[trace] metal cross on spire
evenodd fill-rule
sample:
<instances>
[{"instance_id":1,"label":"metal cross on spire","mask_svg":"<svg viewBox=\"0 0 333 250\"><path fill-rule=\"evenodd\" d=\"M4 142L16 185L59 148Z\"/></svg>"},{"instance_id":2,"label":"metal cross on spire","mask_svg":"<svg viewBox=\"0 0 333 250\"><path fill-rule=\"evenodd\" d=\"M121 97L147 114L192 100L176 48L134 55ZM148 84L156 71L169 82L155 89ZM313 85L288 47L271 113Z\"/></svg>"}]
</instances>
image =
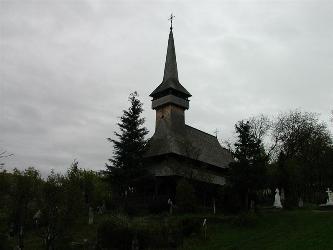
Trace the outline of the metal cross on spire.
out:
<instances>
[{"instance_id":1,"label":"metal cross on spire","mask_svg":"<svg viewBox=\"0 0 333 250\"><path fill-rule=\"evenodd\" d=\"M218 137L218 133L221 132L217 129L216 128L214 132L216 139Z\"/></svg>"},{"instance_id":2,"label":"metal cross on spire","mask_svg":"<svg viewBox=\"0 0 333 250\"><path fill-rule=\"evenodd\" d=\"M173 21L175 17L171 12L170 18L167 20L170 20L171 23L170 30L174 29L173 28Z\"/></svg>"}]
</instances>

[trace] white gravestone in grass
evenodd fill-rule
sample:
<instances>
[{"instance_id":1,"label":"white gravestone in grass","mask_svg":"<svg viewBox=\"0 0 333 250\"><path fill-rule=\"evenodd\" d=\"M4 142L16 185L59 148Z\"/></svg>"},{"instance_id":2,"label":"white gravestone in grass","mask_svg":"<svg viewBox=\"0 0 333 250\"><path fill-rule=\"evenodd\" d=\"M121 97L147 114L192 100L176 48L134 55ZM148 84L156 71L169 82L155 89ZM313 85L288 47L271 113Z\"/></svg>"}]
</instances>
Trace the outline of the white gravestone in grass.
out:
<instances>
[{"instance_id":1,"label":"white gravestone in grass","mask_svg":"<svg viewBox=\"0 0 333 250\"><path fill-rule=\"evenodd\" d=\"M202 226L203 227L204 235L204 239L207 239L207 220L208 219L204 218Z\"/></svg>"},{"instance_id":2,"label":"white gravestone in grass","mask_svg":"<svg viewBox=\"0 0 333 250\"><path fill-rule=\"evenodd\" d=\"M326 192L328 195L328 196L327 200L325 204L321 204L320 206L333 206L333 192L328 188Z\"/></svg>"},{"instance_id":3,"label":"white gravestone in grass","mask_svg":"<svg viewBox=\"0 0 333 250\"><path fill-rule=\"evenodd\" d=\"M275 198L274 202L273 207L278 208L282 208L281 200L279 192L279 191L278 187L275 191Z\"/></svg>"},{"instance_id":4,"label":"white gravestone in grass","mask_svg":"<svg viewBox=\"0 0 333 250\"><path fill-rule=\"evenodd\" d=\"M169 214L172 215L173 213L173 206L174 206L172 201L170 197L168 200L169 210Z\"/></svg>"},{"instance_id":5,"label":"white gravestone in grass","mask_svg":"<svg viewBox=\"0 0 333 250\"><path fill-rule=\"evenodd\" d=\"M92 225L94 220L94 215L93 208L91 207L89 207L89 212L88 217L89 215L88 224L91 225Z\"/></svg>"},{"instance_id":6,"label":"white gravestone in grass","mask_svg":"<svg viewBox=\"0 0 333 250\"><path fill-rule=\"evenodd\" d=\"M326 204L328 206L333 206L333 192L328 188L326 192L327 192L328 196L328 198Z\"/></svg>"},{"instance_id":7,"label":"white gravestone in grass","mask_svg":"<svg viewBox=\"0 0 333 250\"><path fill-rule=\"evenodd\" d=\"M35 214L33 217L33 219L35 226L38 226L41 216L41 210L39 209Z\"/></svg>"},{"instance_id":8,"label":"white gravestone in grass","mask_svg":"<svg viewBox=\"0 0 333 250\"><path fill-rule=\"evenodd\" d=\"M303 208L304 204L303 200L300 196L298 203L298 207L300 208Z\"/></svg>"}]
</instances>

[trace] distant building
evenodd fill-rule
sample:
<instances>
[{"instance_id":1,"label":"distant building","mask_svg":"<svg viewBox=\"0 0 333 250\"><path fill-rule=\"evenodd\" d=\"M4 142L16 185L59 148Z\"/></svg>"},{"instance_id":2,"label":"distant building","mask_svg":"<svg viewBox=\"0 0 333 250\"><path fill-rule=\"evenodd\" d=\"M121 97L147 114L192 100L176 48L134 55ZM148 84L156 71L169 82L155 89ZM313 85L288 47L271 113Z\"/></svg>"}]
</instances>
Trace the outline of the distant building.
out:
<instances>
[{"instance_id":1,"label":"distant building","mask_svg":"<svg viewBox=\"0 0 333 250\"><path fill-rule=\"evenodd\" d=\"M152 98L152 109L156 110L156 121L155 132L148 143L146 152L144 156L146 164L151 172L159 181L160 185L172 186L172 183L183 177L205 183L221 185L225 185L225 174L229 164L233 159L231 153L226 149L222 147L215 136L209 134L185 124L185 110L189 109L189 99L192 95L179 83L173 32L171 26L169 36L163 81L150 95Z\"/></svg>"}]
</instances>

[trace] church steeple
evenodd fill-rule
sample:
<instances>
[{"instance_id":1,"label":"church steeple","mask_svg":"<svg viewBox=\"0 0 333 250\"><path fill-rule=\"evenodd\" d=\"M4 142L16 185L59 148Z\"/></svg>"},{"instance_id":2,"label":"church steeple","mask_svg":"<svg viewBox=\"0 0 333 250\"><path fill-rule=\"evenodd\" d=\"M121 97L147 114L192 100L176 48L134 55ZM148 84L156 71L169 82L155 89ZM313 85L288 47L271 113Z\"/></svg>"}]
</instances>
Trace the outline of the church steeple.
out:
<instances>
[{"instance_id":1,"label":"church steeple","mask_svg":"<svg viewBox=\"0 0 333 250\"><path fill-rule=\"evenodd\" d=\"M174 41L173 32L172 21L171 24L169 35L167 52L164 71L163 79L162 83L149 95L153 98L152 108L156 109L161 106L172 103L182 108L187 109L189 108L189 102L188 97L191 97L191 95L180 83L178 77L178 73L176 57Z\"/></svg>"},{"instance_id":2,"label":"church steeple","mask_svg":"<svg viewBox=\"0 0 333 250\"><path fill-rule=\"evenodd\" d=\"M169 79L173 79L175 81L179 81L178 78L178 74L176 56L174 42L173 34L172 30L172 26L171 25L169 35L167 52L165 65L164 72L163 81L165 81Z\"/></svg>"}]
</instances>

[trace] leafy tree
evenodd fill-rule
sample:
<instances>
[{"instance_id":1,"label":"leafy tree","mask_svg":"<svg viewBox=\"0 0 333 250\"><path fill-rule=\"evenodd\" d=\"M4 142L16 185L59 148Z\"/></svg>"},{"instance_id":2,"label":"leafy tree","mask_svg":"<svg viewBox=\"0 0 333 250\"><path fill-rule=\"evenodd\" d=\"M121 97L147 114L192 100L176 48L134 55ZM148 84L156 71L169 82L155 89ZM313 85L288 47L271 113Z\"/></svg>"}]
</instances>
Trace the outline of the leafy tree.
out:
<instances>
[{"instance_id":1,"label":"leafy tree","mask_svg":"<svg viewBox=\"0 0 333 250\"><path fill-rule=\"evenodd\" d=\"M23 171L19 171L18 169L14 169L12 174L7 176L10 177L10 185L8 202L7 206L9 212L8 223L13 225L15 233L19 232L21 229L25 232L32 227L32 218L34 214L38 209L40 205L41 201L41 191L42 180L39 171L32 167L30 167ZM19 245L23 246L23 234L18 234Z\"/></svg>"},{"instance_id":2,"label":"leafy tree","mask_svg":"<svg viewBox=\"0 0 333 250\"><path fill-rule=\"evenodd\" d=\"M43 200L42 215L43 223L45 226L41 232L41 236L45 245L46 249L53 249L55 244L58 239L61 232L67 229L65 221L65 210L64 212L65 195L63 185L64 180L64 176L55 173L53 169L52 169L43 186Z\"/></svg>"},{"instance_id":3,"label":"leafy tree","mask_svg":"<svg viewBox=\"0 0 333 250\"><path fill-rule=\"evenodd\" d=\"M6 196L10 190L11 176L11 174L7 173L7 171L3 169L0 168L0 206L1 208L3 204L4 205L3 199L4 201L4 196Z\"/></svg>"},{"instance_id":4,"label":"leafy tree","mask_svg":"<svg viewBox=\"0 0 333 250\"><path fill-rule=\"evenodd\" d=\"M94 208L98 205L101 205L105 196L105 190L100 176L93 171L79 168L79 163L75 159L65 175L56 174L53 169L44 184L43 189L43 202L42 217L44 225L43 230L41 230L41 236L46 247L48 249L52 247L61 249L62 244L67 244L71 234L72 226L83 218L88 222L88 211L90 206Z\"/></svg>"},{"instance_id":5,"label":"leafy tree","mask_svg":"<svg viewBox=\"0 0 333 250\"><path fill-rule=\"evenodd\" d=\"M142 105L143 105L138 98L137 91L129 95L130 106L127 110L123 110L123 114L120 118L120 122L117 124L120 130L120 133L114 132L116 139L108 138L108 141L113 143L114 147L114 155L112 159L108 159L110 164L106 164L107 169L111 178L111 184L115 186L120 192L123 192L130 187L139 188L141 180L147 174L143 167L142 161L144 149L146 142L145 137L149 131L143 126L145 119L140 116L143 110Z\"/></svg>"},{"instance_id":6,"label":"leafy tree","mask_svg":"<svg viewBox=\"0 0 333 250\"><path fill-rule=\"evenodd\" d=\"M254 193L260 188L264 186L265 182L265 175L267 159L261 140L258 138L251 127L250 122L240 121L235 126L236 131L238 138L237 142L235 144L235 149L232 155L235 157L236 161L230 164L230 172L228 178L229 182L238 193L241 197L243 201L243 207L247 209L249 204L249 195Z\"/></svg>"},{"instance_id":7,"label":"leafy tree","mask_svg":"<svg viewBox=\"0 0 333 250\"><path fill-rule=\"evenodd\" d=\"M66 216L68 221L73 221L79 215L83 215L87 209L85 202L84 192L83 188L82 173L81 169L79 169L78 165L78 161L74 160L69 169L68 169L62 184L64 195L64 207Z\"/></svg>"},{"instance_id":8,"label":"leafy tree","mask_svg":"<svg viewBox=\"0 0 333 250\"><path fill-rule=\"evenodd\" d=\"M275 123L273 130L273 139L278 142L276 149L278 157L277 160L277 175L279 185L285 189L286 199L297 201L297 196L301 196L310 191L304 190L315 185L328 185L332 184L332 170L331 163L329 163L330 155L332 151L332 139L325 123L319 121L318 115L314 113L303 112L297 110L279 115Z\"/></svg>"},{"instance_id":9,"label":"leafy tree","mask_svg":"<svg viewBox=\"0 0 333 250\"><path fill-rule=\"evenodd\" d=\"M53 169L45 181L42 179L38 170L30 167L24 170L14 169L12 173L5 170L0 169L0 235L9 231L16 236L21 246L23 246L25 235L29 235L33 231L39 235L46 249L67 249L67 244L71 237L71 233L75 224L83 218L88 222L88 206L96 207L98 205L102 205L104 200L110 195L106 192L105 183L102 179L101 175L89 170L79 169L77 161L74 161L65 175L55 173ZM22 227L24 235L19 234ZM38 218L34 218L38 213Z\"/></svg>"},{"instance_id":10,"label":"leafy tree","mask_svg":"<svg viewBox=\"0 0 333 250\"><path fill-rule=\"evenodd\" d=\"M296 110L281 114L277 119L274 125L273 135L279 143L278 148L279 152L281 152L286 155L287 158L291 158L297 156L304 156L305 151L307 150L309 146L313 146L313 142L319 143L322 145L327 145L331 144L331 140L330 135L325 124L319 121L318 115L314 113L303 112Z\"/></svg>"}]
</instances>

